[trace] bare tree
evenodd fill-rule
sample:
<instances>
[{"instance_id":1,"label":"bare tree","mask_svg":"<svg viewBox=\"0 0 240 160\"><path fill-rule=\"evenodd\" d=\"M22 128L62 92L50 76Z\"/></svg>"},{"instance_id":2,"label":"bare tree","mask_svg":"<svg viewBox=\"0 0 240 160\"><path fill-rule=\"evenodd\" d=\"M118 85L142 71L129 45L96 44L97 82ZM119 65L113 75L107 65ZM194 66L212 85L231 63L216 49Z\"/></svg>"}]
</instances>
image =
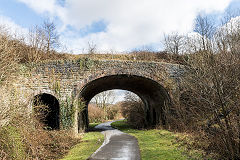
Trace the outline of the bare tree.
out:
<instances>
[{"instance_id":1,"label":"bare tree","mask_svg":"<svg viewBox=\"0 0 240 160\"><path fill-rule=\"evenodd\" d=\"M109 91L105 91L98 94L94 96L93 101L96 103L97 107L103 108L104 112L104 116L106 120L107 117L107 107L109 104L113 104L114 100L115 100L114 91L110 90Z\"/></svg>"},{"instance_id":2,"label":"bare tree","mask_svg":"<svg viewBox=\"0 0 240 160\"><path fill-rule=\"evenodd\" d=\"M211 39L215 32L215 26L214 21L210 18L212 17L207 16L203 16L199 15L195 20L195 27L194 31L198 33L202 36L200 41L201 47L202 49L200 50L209 50L211 47L210 39Z\"/></svg>"},{"instance_id":3,"label":"bare tree","mask_svg":"<svg viewBox=\"0 0 240 160\"><path fill-rule=\"evenodd\" d=\"M45 37L46 45L46 52L49 53L54 49L58 48L60 46L59 39L59 35L56 29L56 24L55 26L54 22L47 20L45 20L42 27L43 32Z\"/></svg>"},{"instance_id":4,"label":"bare tree","mask_svg":"<svg viewBox=\"0 0 240 160\"><path fill-rule=\"evenodd\" d=\"M214 36L215 43L216 49L218 52L225 53L229 52L234 53L239 53L240 45L240 20L238 16L239 14L239 12L235 12L231 11L230 12L226 12L225 16L222 19L222 26L218 28Z\"/></svg>"},{"instance_id":5,"label":"bare tree","mask_svg":"<svg viewBox=\"0 0 240 160\"><path fill-rule=\"evenodd\" d=\"M184 123L183 127L188 126L190 130L194 130L199 133L201 132L204 139L207 139L210 148L215 152L222 156L220 159L240 159L240 145L239 141L240 135L240 107L240 99L239 101L240 93L239 91L240 87L240 73L239 75L240 64L239 55L235 54L215 54L206 50L190 56L186 68L187 73L183 79L180 87L181 91L179 108L175 110L181 113L176 120L179 122L179 118Z\"/></svg>"},{"instance_id":6,"label":"bare tree","mask_svg":"<svg viewBox=\"0 0 240 160\"><path fill-rule=\"evenodd\" d=\"M30 29L28 33L27 42L28 43L30 47L28 49L30 50L26 53L27 55L26 59L31 62L40 60L40 56L41 52L44 52L46 47L46 44L44 32L40 27L36 25L36 26Z\"/></svg>"},{"instance_id":7,"label":"bare tree","mask_svg":"<svg viewBox=\"0 0 240 160\"><path fill-rule=\"evenodd\" d=\"M135 94L131 92L127 91L125 93L124 100L127 101L137 102L141 102L141 99Z\"/></svg>"},{"instance_id":8,"label":"bare tree","mask_svg":"<svg viewBox=\"0 0 240 160\"><path fill-rule=\"evenodd\" d=\"M144 105L141 99L135 94L131 92L126 92L125 95L124 100L121 104L121 111L124 118L126 118L127 122L133 126L137 128L142 128L144 127L146 123L146 118L145 120L146 115L144 111Z\"/></svg>"},{"instance_id":9,"label":"bare tree","mask_svg":"<svg viewBox=\"0 0 240 160\"><path fill-rule=\"evenodd\" d=\"M177 54L181 53L181 52L183 45L183 39L184 37L178 33L176 32L174 32L168 35L164 35L164 44L163 42L165 49L168 53Z\"/></svg>"},{"instance_id":10,"label":"bare tree","mask_svg":"<svg viewBox=\"0 0 240 160\"><path fill-rule=\"evenodd\" d=\"M39 61L44 54L45 53L49 54L57 48L60 47L59 39L59 35L56 29L56 25L48 20L45 20L42 26L39 26L37 25L30 29L28 33L27 39L27 43L29 46L28 50L26 54L26 61L34 62L35 61Z\"/></svg>"},{"instance_id":11,"label":"bare tree","mask_svg":"<svg viewBox=\"0 0 240 160\"><path fill-rule=\"evenodd\" d=\"M88 54L92 55L96 53L97 47L97 45L93 42L88 42Z\"/></svg>"}]
</instances>

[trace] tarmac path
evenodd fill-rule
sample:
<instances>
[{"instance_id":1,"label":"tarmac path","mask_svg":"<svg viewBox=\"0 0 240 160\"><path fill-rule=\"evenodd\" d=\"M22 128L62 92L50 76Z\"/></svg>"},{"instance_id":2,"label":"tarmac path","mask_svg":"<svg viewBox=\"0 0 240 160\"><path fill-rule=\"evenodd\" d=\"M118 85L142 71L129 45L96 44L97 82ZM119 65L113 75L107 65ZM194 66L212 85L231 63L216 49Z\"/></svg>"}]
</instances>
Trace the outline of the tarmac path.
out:
<instances>
[{"instance_id":1,"label":"tarmac path","mask_svg":"<svg viewBox=\"0 0 240 160\"><path fill-rule=\"evenodd\" d=\"M96 126L95 128L101 130L105 137L105 139L101 147L94 153L92 155L89 159L90 160L140 160L140 152L137 139L134 137L111 127L111 123L116 121L112 121L110 122L102 123Z\"/></svg>"}]
</instances>

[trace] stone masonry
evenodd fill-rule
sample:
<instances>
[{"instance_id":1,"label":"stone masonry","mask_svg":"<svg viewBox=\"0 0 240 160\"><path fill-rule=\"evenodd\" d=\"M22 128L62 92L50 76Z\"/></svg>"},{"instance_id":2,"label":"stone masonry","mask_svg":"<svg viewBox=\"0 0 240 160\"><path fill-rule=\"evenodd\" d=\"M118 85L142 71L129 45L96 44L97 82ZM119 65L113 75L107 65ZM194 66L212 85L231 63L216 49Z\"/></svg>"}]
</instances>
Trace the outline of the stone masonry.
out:
<instances>
[{"instance_id":1,"label":"stone masonry","mask_svg":"<svg viewBox=\"0 0 240 160\"><path fill-rule=\"evenodd\" d=\"M59 101L60 107L70 103L72 104L66 107L72 107L73 115L67 118L72 118L72 123L71 127L74 131L76 133L83 131L88 127L88 122L87 105L93 96L103 91L113 89L122 89L131 91L137 94L144 102L145 106L147 125L152 125L159 123L165 124L164 117L164 109L166 106L171 104L171 92L174 90L168 87L166 82L170 80L177 84L183 72L182 66L181 65L159 62L131 61L109 60L93 60L86 58L73 61L57 61L43 62L39 64L36 64L30 67L31 71L32 83L28 83L22 87L30 92L29 98L30 104L36 95L47 94L54 96ZM29 105L29 110L32 110L32 104ZM63 117L63 114L58 115Z\"/></svg>"}]
</instances>

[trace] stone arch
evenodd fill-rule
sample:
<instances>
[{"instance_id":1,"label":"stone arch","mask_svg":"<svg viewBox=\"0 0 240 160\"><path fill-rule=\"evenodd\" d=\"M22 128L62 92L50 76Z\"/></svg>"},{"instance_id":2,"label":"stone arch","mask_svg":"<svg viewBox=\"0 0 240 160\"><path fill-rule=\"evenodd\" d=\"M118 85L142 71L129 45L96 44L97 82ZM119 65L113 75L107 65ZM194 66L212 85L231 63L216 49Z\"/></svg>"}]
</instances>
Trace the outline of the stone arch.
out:
<instances>
[{"instance_id":1,"label":"stone arch","mask_svg":"<svg viewBox=\"0 0 240 160\"><path fill-rule=\"evenodd\" d=\"M40 93L36 95L35 95L33 99L32 105L34 112L36 112L37 115L39 119L44 125L47 129L54 129L52 130L60 129L60 106L59 102L57 98L51 94L47 93ZM33 107L38 105L41 105L48 106L48 108L44 107L37 108Z\"/></svg>"},{"instance_id":2,"label":"stone arch","mask_svg":"<svg viewBox=\"0 0 240 160\"><path fill-rule=\"evenodd\" d=\"M169 105L171 101L168 93L166 89L159 83L154 79L154 75L147 73L147 76L142 76L136 73L131 72L127 71L127 73L121 73L117 72L113 71L106 74L102 73L89 76L87 79L83 80L83 83L79 87L77 98L83 98L87 106L90 100L97 94L104 91L114 89L118 89L127 90L132 92L138 95L142 100L145 106L145 112L146 126L154 125L159 124L166 125L166 121L165 112L166 105ZM88 114L86 108L79 116L78 121L79 121L78 125L78 129L80 130L88 127Z\"/></svg>"}]
</instances>

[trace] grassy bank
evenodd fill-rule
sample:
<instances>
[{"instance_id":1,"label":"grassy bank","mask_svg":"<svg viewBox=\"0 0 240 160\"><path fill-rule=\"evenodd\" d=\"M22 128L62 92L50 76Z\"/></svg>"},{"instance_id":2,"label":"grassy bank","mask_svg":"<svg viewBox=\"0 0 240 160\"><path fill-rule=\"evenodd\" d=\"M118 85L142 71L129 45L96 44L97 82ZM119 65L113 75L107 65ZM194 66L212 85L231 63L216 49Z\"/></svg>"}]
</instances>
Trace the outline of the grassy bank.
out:
<instances>
[{"instance_id":1,"label":"grassy bank","mask_svg":"<svg viewBox=\"0 0 240 160\"><path fill-rule=\"evenodd\" d=\"M0 155L0 159L14 159L19 160L28 158L28 156L25 151L25 146L22 140L23 139L22 137L19 129L13 126L6 126L0 129L0 138L1 136L0 145L0 151L1 151Z\"/></svg>"},{"instance_id":2,"label":"grassy bank","mask_svg":"<svg viewBox=\"0 0 240 160\"><path fill-rule=\"evenodd\" d=\"M102 144L104 140L104 135L99 132L89 132L85 133L80 143L73 147L69 152L62 160L85 160L99 148ZM99 123L93 123L95 124L90 124L90 129L97 125Z\"/></svg>"},{"instance_id":3,"label":"grassy bank","mask_svg":"<svg viewBox=\"0 0 240 160\"><path fill-rule=\"evenodd\" d=\"M200 151L192 150L187 149L187 145L177 141L177 138L182 135L177 134L164 130L151 129L149 130L139 130L133 129L124 121L118 121L113 123L112 122L112 126L124 132L136 137L138 140L141 153L142 160L172 160L179 159L177 160L196 159L203 159Z\"/></svg>"},{"instance_id":4,"label":"grassy bank","mask_svg":"<svg viewBox=\"0 0 240 160\"><path fill-rule=\"evenodd\" d=\"M40 160L57 159L62 158L69 150L73 146L80 142L80 138L75 138L71 136L70 132L62 130L63 131L56 131L44 130L37 122L32 124L28 121L23 122L18 119L18 124L17 122L13 122L3 127L0 127L0 159L7 160L13 160L42 159ZM28 125L22 123L28 123Z\"/></svg>"}]
</instances>

